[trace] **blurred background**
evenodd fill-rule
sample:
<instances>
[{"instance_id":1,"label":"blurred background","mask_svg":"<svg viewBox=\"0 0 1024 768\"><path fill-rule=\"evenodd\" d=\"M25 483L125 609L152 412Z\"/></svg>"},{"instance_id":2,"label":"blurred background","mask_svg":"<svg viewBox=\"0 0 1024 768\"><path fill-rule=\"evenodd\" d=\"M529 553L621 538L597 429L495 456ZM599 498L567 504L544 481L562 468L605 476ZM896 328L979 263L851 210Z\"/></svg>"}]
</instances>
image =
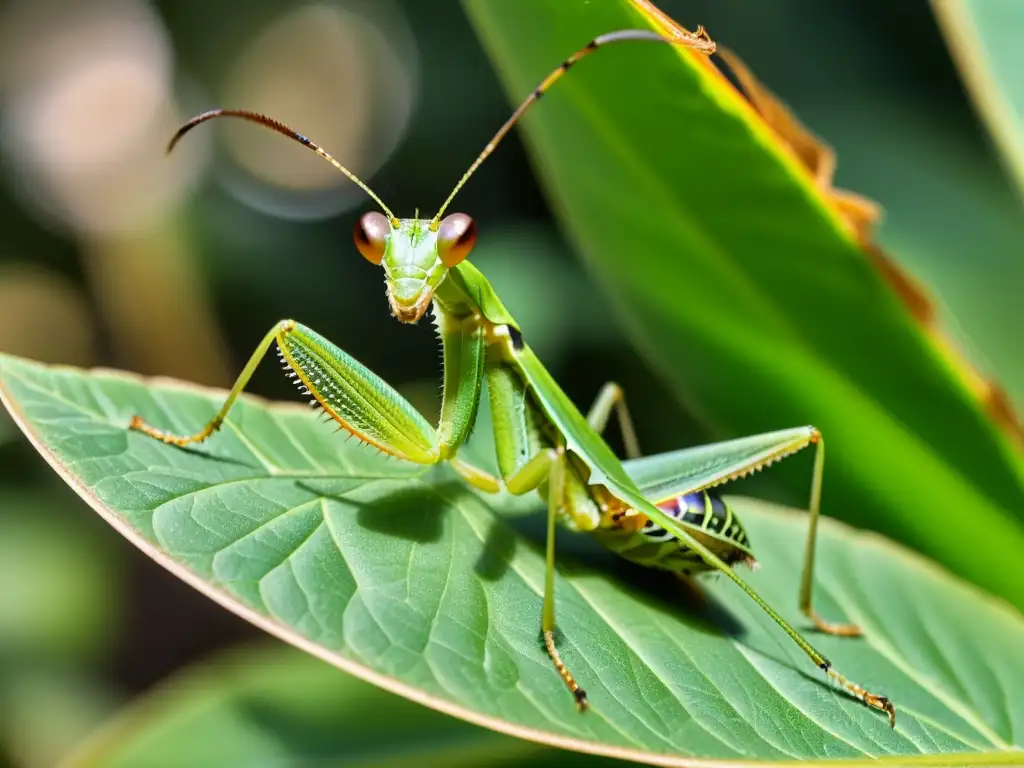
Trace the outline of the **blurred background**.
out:
<instances>
[{"instance_id":1,"label":"blurred background","mask_svg":"<svg viewBox=\"0 0 1024 768\"><path fill-rule=\"evenodd\" d=\"M358 256L350 237L357 216L372 207L361 191L311 153L273 133L230 121L202 127L168 160L162 150L178 123L214 106L242 107L270 114L311 137L362 177L398 215L431 214L511 109L459 3L404 0L326 0L322 2L83 0L5 0L0 18L0 350L50 362L113 367L227 386L274 321L291 316L317 329L394 384L432 419L438 410L439 354L430 324L407 328L389 319L381 273ZM838 151L837 184L878 200L887 211L879 240L937 295L951 331L983 370L998 370L1019 409L1024 403L1024 357L1016 353L1014 300L1024 285L1024 229L1019 196L966 95L927 2L778 0L768 12L734 0L662 0L659 7L690 28L699 22L744 57L757 75ZM0 765L45 766L133 697L195 661L259 637L257 632L148 561L81 503L0 415ZM626 386L645 451L659 451L704 440L700 424L680 410L630 347L558 231L517 136L513 134L461 194L455 208L474 215L481 231L474 259L521 322L539 354L576 403L588 403L606 379ZM292 400L295 391L271 364L253 378L252 392Z\"/></svg>"}]
</instances>

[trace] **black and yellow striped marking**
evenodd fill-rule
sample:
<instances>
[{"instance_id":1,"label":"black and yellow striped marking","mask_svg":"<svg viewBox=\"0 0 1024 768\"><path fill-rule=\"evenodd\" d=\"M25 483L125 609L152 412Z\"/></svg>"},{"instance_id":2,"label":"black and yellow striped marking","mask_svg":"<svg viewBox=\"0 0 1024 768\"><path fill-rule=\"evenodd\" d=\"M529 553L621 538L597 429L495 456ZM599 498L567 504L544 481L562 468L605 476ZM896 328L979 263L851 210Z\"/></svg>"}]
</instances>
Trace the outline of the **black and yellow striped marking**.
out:
<instances>
[{"instance_id":1,"label":"black and yellow striped marking","mask_svg":"<svg viewBox=\"0 0 1024 768\"><path fill-rule=\"evenodd\" d=\"M731 509L719 496L705 491L701 491L672 498L657 505L662 511L683 523L705 532L736 543L740 547L749 548L750 542L738 518ZM672 535L649 520L641 529L642 533L650 538L672 538Z\"/></svg>"}]
</instances>

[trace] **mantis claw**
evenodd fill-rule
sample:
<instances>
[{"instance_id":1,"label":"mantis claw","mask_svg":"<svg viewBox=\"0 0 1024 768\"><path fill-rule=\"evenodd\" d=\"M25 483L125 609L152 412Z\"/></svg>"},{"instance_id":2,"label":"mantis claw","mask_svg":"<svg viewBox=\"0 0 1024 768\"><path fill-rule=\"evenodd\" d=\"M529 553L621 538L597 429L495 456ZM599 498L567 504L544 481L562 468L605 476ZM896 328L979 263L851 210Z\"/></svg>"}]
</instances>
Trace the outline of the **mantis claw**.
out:
<instances>
[{"instance_id":1,"label":"mantis claw","mask_svg":"<svg viewBox=\"0 0 1024 768\"><path fill-rule=\"evenodd\" d=\"M896 711L894 706L888 698L883 696L875 697L875 702L868 702L870 703L888 714L891 728L894 729L896 720Z\"/></svg>"},{"instance_id":2,"label":"mantis claw","mask_svg":"<svg viewBox=\"0 0 1024 768\"><path fill-rule=\"evenodd\" d=\"M850 623L833 623L825 620L815 611L811 608L807 608L805 612L812 622L817 630L823 633L835 636L846 637L859 637L864 634L858 625Z\"/></svg>"},{"instance_id":3,"label":"mantis claw","mask_svg":"<svg viewBox=\"0 0 1024 768\"><path fill-rule=\"evenodd\" d=\"M573 692L579 712L582 713L586 711L589 705L586 692L583 688L576 688Z\"/></svg>"}]
</instances>

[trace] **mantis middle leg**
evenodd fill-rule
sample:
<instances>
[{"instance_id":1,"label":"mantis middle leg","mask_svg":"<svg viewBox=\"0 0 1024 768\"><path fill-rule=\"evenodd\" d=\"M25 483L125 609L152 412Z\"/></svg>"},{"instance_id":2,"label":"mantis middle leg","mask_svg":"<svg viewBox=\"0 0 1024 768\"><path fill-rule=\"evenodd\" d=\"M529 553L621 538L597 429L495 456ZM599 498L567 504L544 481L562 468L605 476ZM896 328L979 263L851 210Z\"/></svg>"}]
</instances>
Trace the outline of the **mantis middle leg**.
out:
<instances>
[{"instance_id":1,"label":"mantis middle leg","mask_svg":"<svg viewBox=\"0 0 1024 768\"><path fill-rule=\"evenodd\" d=\"M559 653L556 642L555 565L557 524L560 516L565 516L582 528L593 527L592 520L597 511L585 508L590 503L584 495L582 485L572 473L569 457L561 445L550 443L558 440L535 407L520 378L503 364L499 354L488 360L487 375L497 458L506 489L517 496L538 489L546 499L548 512L547 519L545 553L545 582L541 620L542 636L546 650L560 676L572 694L581 712L587 707L586 693L578 684Z\"/></svg>"}]
</instances>

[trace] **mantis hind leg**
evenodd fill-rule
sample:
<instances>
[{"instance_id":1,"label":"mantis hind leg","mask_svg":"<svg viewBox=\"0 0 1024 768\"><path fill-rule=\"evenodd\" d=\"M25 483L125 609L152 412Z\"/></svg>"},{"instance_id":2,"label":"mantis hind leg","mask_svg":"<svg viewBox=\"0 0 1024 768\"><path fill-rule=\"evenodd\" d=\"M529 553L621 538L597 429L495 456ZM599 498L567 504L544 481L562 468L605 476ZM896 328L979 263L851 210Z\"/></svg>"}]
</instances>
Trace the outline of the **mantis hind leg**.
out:
<instances>
[{"instance_id":1,"label":"mantis hind leg","mask_svg":"<svg viewBox=\"0 0 1024 768\"><path fill-rule=\"evenodd\" d=\"M615 410L627 457L631 459L640 457L641 453L634 425L627 406L624 391L616 382L607 382L602 388L590 409L587 415L587 420L591 427L599 434L603 433L610 418L612 410Z\"/></svg>"},{"instance_id":2,"label":"mantis hind leg","mask_svg":"<svg viewBox=\"0 0 1024 768\"><path fill-rule=\"evenodd\" d=\"M576 681L558 651L556 640L555 600L555 553L557 523L561 512L582 529L589 530L595 526L590 520L596 512L582 507L587 502L576 492L581 484L570 475L569 457L563 446L552 446L545 437L545 419L531 401L521 378L496 353L488 360L487 373L496 451L499 466L506 489L512 494L521 495L539 489L546 499L548 512L546 533L545 578L541 626L545 648L559 675L572 694L581 712L587 707L586 694Z\"/></svg>"},{"instance_id":3,"label":"mantis hind leg","mask_svg":"<svg viewBox=\"0 0 1024 768\"><path fill-rule=\"evenodd\" d=\"M800 610L810 619L819 631L832 635L852 637L860 636L862 632L858 626L853 624L834 623L824 620L814 609L812 605L813 573L818 523L820 515L820 505L824 458L824 443L820 433L815 432L812 442L815 446L815 457L809 511L809 529L805 552L804 565L800 584L799 603Z\"/></svg>"},{"instance_id":4,"label":"mantis hind leg","mask_svg":"<svg viewBox=\"0 0 1024 768\"><path fill-rule=\"evenodd\" d=\"M390 386L349 355L315 332L289 319L275 325L260 342L217 413L200 431L189 435L172 434L151 426L136 415L129 427L166 443L182 447L203 442L219 428L260 362L266 355L272 343L276 342L283 360L298 385L313 398L311 404L321 406L326 413L354 436L388 454L420 464L434 464L446 458L434 429L415 408Z\"/></svg>"},{"instance_id":5,"label":"mantis hind leg","mask_svg":"<svg viewBox=\"0 0 1024 768\"><path fill-rule=\"evenodd\" d=\"M889 698L871 692L839 673L825 657L812 646L777 612L724 561L674 518L639 495L621 487L615 492L623 499L633 504L666 530L672 533L689 548L695 552L709 567L725 575L741 589L797 644L810 660L847 692L869 706L887 713L891 727L895 727L896 710Z\"/></svg>"}]
</instances>

